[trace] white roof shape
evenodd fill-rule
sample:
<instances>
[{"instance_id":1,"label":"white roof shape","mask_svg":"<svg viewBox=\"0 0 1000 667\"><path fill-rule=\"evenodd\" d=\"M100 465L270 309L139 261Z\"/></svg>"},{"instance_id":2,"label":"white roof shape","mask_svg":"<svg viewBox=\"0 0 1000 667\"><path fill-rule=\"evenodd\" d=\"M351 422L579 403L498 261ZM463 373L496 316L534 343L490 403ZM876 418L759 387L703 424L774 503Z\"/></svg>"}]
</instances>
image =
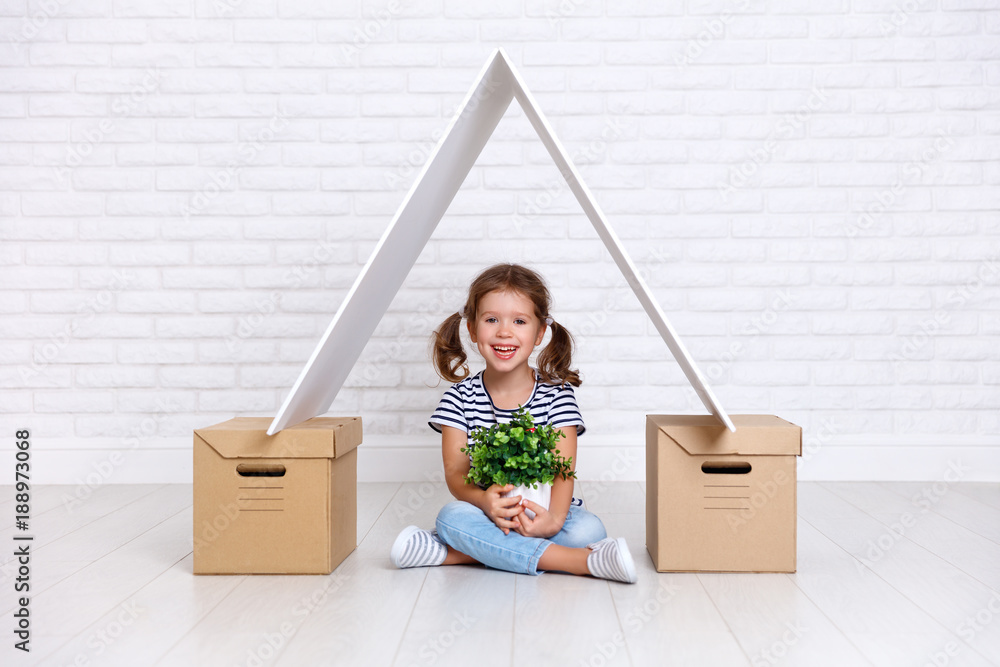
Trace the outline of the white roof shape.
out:
<instances>
[{"instance_id":1,"label":"white roof shape","mask_svg":"<svg viewBox=\"0 0 1000 667\"><path fill-rule=\"evenodd\" d=\"M493 52L441 138L299 376L267 431L271 434L327 412L371 336L512 100L516 99L603 242L706 408L733 432L735 428L640 275L559 141L507 54L500 47Z\"/></svg>"}]
</instances>

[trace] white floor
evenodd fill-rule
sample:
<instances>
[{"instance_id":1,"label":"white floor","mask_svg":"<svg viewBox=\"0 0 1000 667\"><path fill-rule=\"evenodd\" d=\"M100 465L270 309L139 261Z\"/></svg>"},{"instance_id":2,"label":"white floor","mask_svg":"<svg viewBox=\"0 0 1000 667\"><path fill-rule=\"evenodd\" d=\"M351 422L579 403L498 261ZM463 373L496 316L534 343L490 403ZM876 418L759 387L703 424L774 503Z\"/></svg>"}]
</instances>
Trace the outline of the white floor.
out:
<instances>
[{"instance_id":1,"label":"white floor","mask_svg":"<svg viewBox=\"0 0 1000 667\"><path fill-rule=\"evenodd\" d=\"M4 619L2 664L87 665L499 665L837 665L1000 665L1000 485L972 483L799 483L798 572L794 574L657 574L644 548L644 485L633 483L578 483L577 494L603 519L610 535L626 537L640 570L639 583L633 586L553 573L533 577L467 566L395 570L386 557L395 534L410 522L430 528L438 508L449 499L442 484L360 484L358 548L331 576L192 576L191 486L187 485L110 485L97 488L88 499L69 507L66 501L75 487L38 487L32 497L31 654L14 650L10 626L15 607L12 487L0 487L3 561L0 606Z\"/></svg>"}]
</instances>

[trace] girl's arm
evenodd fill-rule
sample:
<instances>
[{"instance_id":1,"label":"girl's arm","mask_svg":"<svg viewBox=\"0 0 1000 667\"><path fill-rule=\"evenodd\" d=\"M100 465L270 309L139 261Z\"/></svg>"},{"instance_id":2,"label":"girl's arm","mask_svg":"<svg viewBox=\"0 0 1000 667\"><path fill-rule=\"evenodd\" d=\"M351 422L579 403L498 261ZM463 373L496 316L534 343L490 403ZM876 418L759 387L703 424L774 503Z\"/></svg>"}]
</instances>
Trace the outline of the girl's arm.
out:
<instances>
[{"instance_id":1,"label":"girl's arm","mask_svg":"<svg viewBox=\"0 0 1000 667\"><path fill-rule=\"evenodd\" d=\"M553 484L550 502L549 511L558 522L560 530L567 516L572 499L575 479L557 476ZM565 436L558 441L557 447L564 458L572 458L571 470L575 471L577 462L577 425L563 427L559 429Z\"/></svg>"},{"instance_id":2,"label":"girl's arm","mask_svg":"<svg viewBox=\"0 0 1000 667\"><path fill-rule=\"evenodd\" d=\"M574 487L574 479L557 476L554 482L547 511L529 500L530 508L537 516L532 520L522 513L517 518L522 525L516 531L526 536L547 538L555 535L561 530L569 511ZM559 429L565 436L559 440L557 447L564 458L572 457L571 471L576 469L577 437L577 426L565 426Z\"/></svg>"},{"instance_id":3,"label":"girl's arm","mask_svg":"<svg viewBox=\"0 0 1000 667\"><path fill-rule=\"evenodd\" d=\"M478 507L484 493L478 486L466 483L465 476L470 471L470 462L467 454L460 451L467 443L467 435L462 431L453 427L442 425L442 451L445 479L449 490L456 499L468 502Z\"/></svg>"},{"instance_id":4,"label":"girl's arm","mask_svg":"<svg viewBox=\"0 0 1000 667\"><path fill-rule=\"evenodd\" d=\"M475 484L466 482L465 475L469 472L470 464L468 455L460 450L467 445L467 434L453 427L442 425L442 450L445 478L449 490L456 499L470 503L482 510L506 534L512 529L521 525L516 521L511 521L512 517L523 512L519 504L521 497L501 498L499 494L511 490L513 486L500 487L495 484L483 491Z\"/></svg>"}]
</instances>

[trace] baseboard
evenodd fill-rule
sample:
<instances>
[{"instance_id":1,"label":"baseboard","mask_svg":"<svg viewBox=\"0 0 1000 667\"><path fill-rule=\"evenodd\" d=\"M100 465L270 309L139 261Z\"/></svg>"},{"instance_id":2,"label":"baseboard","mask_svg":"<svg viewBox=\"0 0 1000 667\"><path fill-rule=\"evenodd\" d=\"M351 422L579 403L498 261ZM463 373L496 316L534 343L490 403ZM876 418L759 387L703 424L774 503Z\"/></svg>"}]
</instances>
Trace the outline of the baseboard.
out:
<instances>
[{"instance_id":1,"label":"baseboard","mask_svg":"<svg viewBox=\"0 0 1000 667\"><path fill-rule=\"evenodd\" d=\"M798 466L800 481L915 481L940 480L949 469L958 470L962 481L1000 482L1000 438L980 437L938 439L888 436L862 439L855 437L839 438L823 444L807 439ZM192 478L191 438L185 438L148 439L133 449L122 449L120 440L51 440L33 443L31 454L32 481L36 484L66 484L85 489L108 483L190 483ZM424 437L367 435L358 453L359 482L440 480L441 458L439 442L432 436ZM645 481L645 454L642 436L620 438L615 442L588 434L580 443L578 478L593 481ZM5 457L14 455L9 445L3 449Z\"/></svg>"}]
</instances>

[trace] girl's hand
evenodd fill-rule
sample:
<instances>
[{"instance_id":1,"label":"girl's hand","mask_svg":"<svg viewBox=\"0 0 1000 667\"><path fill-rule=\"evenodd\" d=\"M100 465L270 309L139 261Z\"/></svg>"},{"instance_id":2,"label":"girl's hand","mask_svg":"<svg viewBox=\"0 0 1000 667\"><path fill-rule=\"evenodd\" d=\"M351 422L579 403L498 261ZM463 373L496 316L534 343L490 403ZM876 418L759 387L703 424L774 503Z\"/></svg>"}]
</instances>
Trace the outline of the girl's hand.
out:
<instances>
[{"instance_id":1,"label":"girl's hand","mask_svg":"<svg viewBox=\"0 0 1000 667\"><path fill-rule=\"evenodd\" d=\"M515 528L516 532L529 537L549 538L557 534L562 528L563 522L554 514L550 512L545 508L530 500L523 500L521 514L517 515L516 520L520 523L520 527ZM531 519L523 512L523 508L529 509L535 513L535 518Z\"/></svg>"},{"instance_id":2,"label":"girl's hand","mask_svg":"<svg viewBox=\"0 0 1000 667\"><path fill-rule=\"evenodd\" d=\"M521 495L505 498L500 495L511 490L515 487L509 484L503 487L493 484L486 490L481 508L486 515L507 535L511 529L516 529L520 527L518 520L513 518L519 514L523 515L523 511L520 505Z\"/></svg>"}]
</instances>

